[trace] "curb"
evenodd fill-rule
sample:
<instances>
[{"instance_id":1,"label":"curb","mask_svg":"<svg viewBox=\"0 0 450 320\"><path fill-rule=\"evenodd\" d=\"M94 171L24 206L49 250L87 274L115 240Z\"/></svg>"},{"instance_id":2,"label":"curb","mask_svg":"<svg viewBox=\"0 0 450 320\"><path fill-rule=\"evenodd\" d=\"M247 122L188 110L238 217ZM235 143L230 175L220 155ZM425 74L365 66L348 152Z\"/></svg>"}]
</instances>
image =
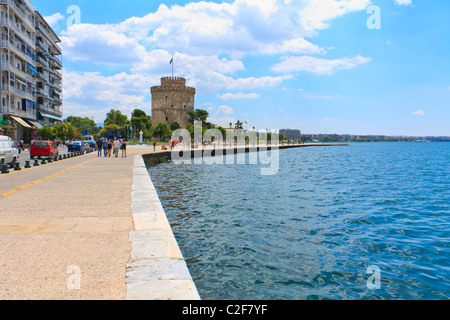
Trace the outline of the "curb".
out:
<instances>
[{"instance_id":1,"label":"curb","mask_svg":"<svg viewBox=\"0 0 450 320\"><path fill-rule=\"evenodd\" d=\"M131 258L126 268L126 275L127 291L126 300L200 300L199 294L174 236L170 225L145 165L142 156L135 156L134 166L131 208L134 224L134 230L130 232L129 239L132 244Z\"/></svg>"}]
</instances>

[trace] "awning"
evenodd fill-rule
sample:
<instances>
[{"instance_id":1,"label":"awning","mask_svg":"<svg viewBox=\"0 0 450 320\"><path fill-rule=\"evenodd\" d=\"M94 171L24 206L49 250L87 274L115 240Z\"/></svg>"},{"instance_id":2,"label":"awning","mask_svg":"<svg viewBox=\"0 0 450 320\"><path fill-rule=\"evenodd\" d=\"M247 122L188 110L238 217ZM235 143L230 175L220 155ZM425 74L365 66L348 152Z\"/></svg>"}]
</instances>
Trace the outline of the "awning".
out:
<instances>
[{"instance_id":1,"label":"awning","mask_svg":"<svg viewBox=\"0 0 450 320\"><path fill-rule=\"evenodd\" d=\"M27 123L28 122L38 129L42 128L44 126L39 123L39 122L32 120L27 119Z\"/></svg>"},{"instance_id":2,"label":"awning","mask_svg":"<svg viewBox=\"0 0 450 320\"><path fill-rule=\"evenodd\" d=\"M18 40L24 44L26 43L21 39L21 38L16 35L15 36Z\"/></svg>"},{"instance_id":3,"label":"awning","mask_svg":"<svg viewBox=\"0 0 450 320\"><path fill-rule=\"evenodd\" d=\"M28 103L33 105L36 106L36 103L33 102L29 100L27 100Z\"/></svg>"},{"instance_id":4,"label":"awning","mask_svg":"<svg viewBox=\"0 0 450 320\"><path fill-rule=\"evenodd\" d=\"M32 65L27 62L28 67L34 72L37 74L38 74L38 72Z\"/></svg>"},{"instance_id":5,"label":"awning","mask_svg":"<svg viewBox=\"0 0 450 320\"><path fill-rule=\"evenodd\" d=\"M57 117L43 112L42 111L38 111L40 112L42 116L52 119L57 120L62 122L64 120L62 119Z\"/></svg>"},{"instance_id":6,"label":"awning","mask_svg":"<svg viewBox=\"0 0 450 320\"><path fill-rule=\"evenodd\" d=\"M28 128L32 128L31 126L22 119L18 117L12 116L10 117L12 118L17 122L23 126Z\"/></svg>"}]
</instances>

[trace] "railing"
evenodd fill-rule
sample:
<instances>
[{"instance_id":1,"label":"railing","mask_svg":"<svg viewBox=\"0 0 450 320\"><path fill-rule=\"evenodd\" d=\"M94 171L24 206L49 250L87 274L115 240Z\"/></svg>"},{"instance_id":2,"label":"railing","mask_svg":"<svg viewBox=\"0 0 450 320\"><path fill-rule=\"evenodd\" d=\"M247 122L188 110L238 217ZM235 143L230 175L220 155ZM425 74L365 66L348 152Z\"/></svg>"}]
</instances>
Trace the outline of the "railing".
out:
<instances>
[{"instance_id":1,"label":"railing","mask_svg":"<svg viewBox=\"0 0 450 320\"><path fill-rule=\"evenodd\" d=\"M33 29L34 27L34 22L32 18L24 13L14 2L13 0L0 0L0 3L5 4L10 4L10 5L14 10L17 14L19 16L27 23L29 27Z\"/></svg>"},{"instance_id":2,"label":"railing","mask_svg":"<svg viewBox=\"0 0 450 320\"><path fill-rule=\"evenodd\" d=\"M59 59L54 56L52 56L52 60L51 58L50 62L53 63L59 67L62 68L62 63Z\"/></svg>"},{"instance_id":3,"label":"railing","mask_svg":"<svg viewBox=\"0 0 450 320\"><path fill-rule=\"evenodd\" d=\"M56 44L52 39L50 35L46 29L39 22L38 27L38 31L40 31L46 38L50 43L51 45L56 47L59 48Z\"/></svg>"},{"instance_id":4,"label":"railing","mask_svg":"<svg viewBox=\"0 0 450 320\"><path fill-rule=\"evenodd\" d=\"M17 25L15 22L10 19L4 18L2 20L1 19L2 25L7 25L11 27L20 37L27 41L30 46L34 47L34 41L27 33L22 31ZM32 30L34 30L33 27Z\"/></svg>"}]
</instances>

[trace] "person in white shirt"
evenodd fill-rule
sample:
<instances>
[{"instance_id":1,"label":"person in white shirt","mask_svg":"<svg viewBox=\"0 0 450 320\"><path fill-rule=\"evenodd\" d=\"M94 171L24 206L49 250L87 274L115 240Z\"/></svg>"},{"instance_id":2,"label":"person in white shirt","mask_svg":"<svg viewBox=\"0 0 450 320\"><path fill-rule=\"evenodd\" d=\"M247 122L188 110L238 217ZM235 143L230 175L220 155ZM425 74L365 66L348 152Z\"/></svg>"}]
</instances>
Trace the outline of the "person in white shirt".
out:
<instances>
[{"instance_id":1,"label":"person in white shirt","mask_svg":"<svg viewBox=\"0 0 450 320\"><path fill-rule=\"evenodd\" d=\"M120 140L116 139L114 142L114 151L115 157L118 157L120 145L121 144Z\"/></svg>"}]
</instances>

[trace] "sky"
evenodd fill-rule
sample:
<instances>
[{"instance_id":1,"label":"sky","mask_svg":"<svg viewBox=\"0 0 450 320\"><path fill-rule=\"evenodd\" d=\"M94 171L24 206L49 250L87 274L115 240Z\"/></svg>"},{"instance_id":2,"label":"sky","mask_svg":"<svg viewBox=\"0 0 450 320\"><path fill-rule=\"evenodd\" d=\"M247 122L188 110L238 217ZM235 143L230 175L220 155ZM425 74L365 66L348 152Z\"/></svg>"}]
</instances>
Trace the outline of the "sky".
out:
<instances>
[{"instance_id":1,"label":"sky","mask_svg":"<svg viewBox=\"0 0 450 320\"><path fill-rule=\"evenodd\" d=\"M188 1L99 0L31 0L32 4L45 18L59 36L63 54L64 118L72 115L91 118L102 124L109 109L120 110L129 116L136 107L151 115L151 87L159 85L161 77L173 75L170 60L174 57L174 75L186 78L188 86L197 88L195 107L209 111L211 122L222 126L241 120L247 129L300 129L302 133L321 134L450 136L450 39L448 35L450 4L448 0L273 0Z\"/></svg>"}]
</instances>

